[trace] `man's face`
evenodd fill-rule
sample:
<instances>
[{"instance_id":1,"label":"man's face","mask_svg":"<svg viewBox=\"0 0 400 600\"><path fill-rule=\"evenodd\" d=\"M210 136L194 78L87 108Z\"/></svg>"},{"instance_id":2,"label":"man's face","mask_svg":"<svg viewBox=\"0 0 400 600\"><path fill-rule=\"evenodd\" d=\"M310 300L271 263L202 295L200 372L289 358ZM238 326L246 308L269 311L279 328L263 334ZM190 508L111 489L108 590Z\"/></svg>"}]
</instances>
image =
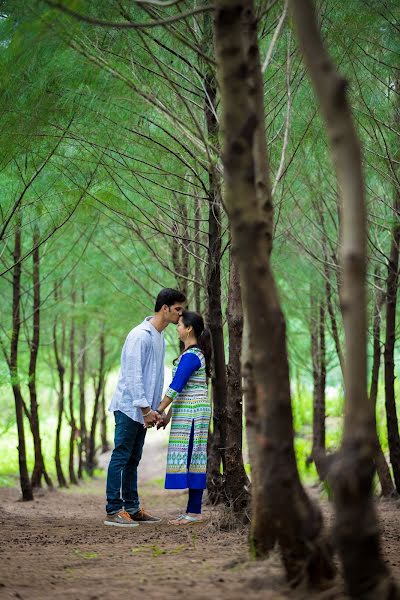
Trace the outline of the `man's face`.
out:
<instances>
[{"instance_id":1,"label":"man's face","mask_svg":"<svg viewBox=\"0 0 400 600\"><path fill-rule=\"evenodd\" d=\"M166 319L169 323L177 324L184 308L184 303L176 303L169 307L166 304L164 307L164 312Z\"/></svg>"}]
</instances>

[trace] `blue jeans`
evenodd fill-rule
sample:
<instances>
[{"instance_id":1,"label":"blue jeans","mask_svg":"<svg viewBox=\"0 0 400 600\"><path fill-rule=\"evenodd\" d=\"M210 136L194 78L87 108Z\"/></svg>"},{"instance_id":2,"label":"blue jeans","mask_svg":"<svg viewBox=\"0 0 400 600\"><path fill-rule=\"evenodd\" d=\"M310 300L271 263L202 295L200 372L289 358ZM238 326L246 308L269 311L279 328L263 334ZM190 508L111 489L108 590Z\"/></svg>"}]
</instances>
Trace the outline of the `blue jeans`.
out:
<instances>
[{"instance_id":1,"label":"blue jeans","mask_svg":"<svg viewBox=\"0 0 400 600\"><path fill-rule=\"evenodd\" d=\"M114 443L115 447L113 451L108 469L106 490L107 500L106 510L107 514L114 514L123 508L130 513L133 514L139 510L140 506L139 498L137 490L137 468L141 458L146 431L142 424L133 420L123 413L119 411L115 411L115 432Z\"/></svg>"}]
</instances>

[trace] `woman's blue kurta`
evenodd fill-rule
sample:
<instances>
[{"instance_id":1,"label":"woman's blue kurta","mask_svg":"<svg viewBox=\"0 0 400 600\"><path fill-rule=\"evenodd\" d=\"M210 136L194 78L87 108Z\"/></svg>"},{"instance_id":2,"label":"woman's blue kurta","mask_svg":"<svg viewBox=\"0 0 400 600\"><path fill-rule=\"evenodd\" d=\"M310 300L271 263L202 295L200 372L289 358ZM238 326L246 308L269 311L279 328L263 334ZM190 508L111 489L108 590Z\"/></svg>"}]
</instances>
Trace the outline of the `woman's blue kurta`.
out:
<instances>
[{"instance_id":1,"label":"woman's blue kurta","mask_svg":"<svg viewBox=\"0 0 400 600\"><path fill-rule=\"evenodd\" d=\"M211 411L208 393L205 358L199 347L191 347L182 354L173 370L173 380L165 395L173 399L171 427L167 459L167 470L165 484L166 489L206 489L207 442ZM187 463L190 435L193 424L194 431L192 456L188 467Z\"/></svg>"}]
</instances>

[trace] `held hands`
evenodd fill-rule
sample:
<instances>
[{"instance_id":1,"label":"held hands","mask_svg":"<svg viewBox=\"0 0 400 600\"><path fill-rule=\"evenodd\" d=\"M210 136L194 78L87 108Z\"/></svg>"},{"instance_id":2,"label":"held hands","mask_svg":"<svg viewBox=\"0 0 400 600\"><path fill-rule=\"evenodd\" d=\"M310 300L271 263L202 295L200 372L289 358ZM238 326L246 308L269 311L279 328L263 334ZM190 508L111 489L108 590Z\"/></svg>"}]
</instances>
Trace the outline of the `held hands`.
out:
<instances>
[{"instance_id":1,"label":"held hands","mask_svg":"<svg viewBox=\"0 0 400 600\"><path fill-rule=\"evenodd\" d=\"M155 424L158 430L163 427L164 430L171 418L171 411L167 414L164 412L160 413L160 412L149 409L143 416L144 424L144 428L152 428Z\"/></svg>"},{"instance_id":2,"label":"held hands","mask_svg":"<svg viewBox=\"0 0 400 600\"><path fill-rule=\"evenodd\" d=\"M155 411L154 412L151 408L145 413L143 414L144 426L144 428L150 428L154 426L159 420L160 419L160 415Z\"/></svg>"},{"instance_id":3,"label":"held hands","mask_svg":"<svg viewBox=\"0 0 400 600\"><path fill-rule=\"evenodd\" d=\"M163 429L165 429L171 419L171 410L168 410L170 411L166 414L167 413L163 412L160 419L157 423L157 430L163 427Z\"/></svg>"}]
</instances>

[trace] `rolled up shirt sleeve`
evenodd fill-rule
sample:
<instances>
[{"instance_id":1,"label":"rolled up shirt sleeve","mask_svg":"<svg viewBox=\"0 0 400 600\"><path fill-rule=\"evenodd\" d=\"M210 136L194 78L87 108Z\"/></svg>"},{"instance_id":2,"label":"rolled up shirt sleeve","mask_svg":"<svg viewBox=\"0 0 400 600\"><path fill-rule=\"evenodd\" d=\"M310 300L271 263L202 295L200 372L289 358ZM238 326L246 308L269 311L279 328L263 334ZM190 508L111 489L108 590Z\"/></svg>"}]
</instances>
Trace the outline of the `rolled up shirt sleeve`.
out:
<instances>
[{"instance_id":1,"label":"rolled up shirt sleeve","mask_svg":"<svg viewBox=\"0 0 400 600\"><path fill-rule=\"evenodd\" d=\"M198 356L194 352L189 352L183 355L180 360L174 377L170 385L165 393L165 395L174 400L184 388L192 374L201 367L201 362Z\"/></svg>"},{"instance_id":2,"label":"rolled up shirt sleeve","mask_svg":"<svg viewBox=\"0 0 400 600\"><path fill-rule=\"evenodd\" d=\"M146 362L151 349L151 340L146 332L138 336L134 336L128 343L126 351L126 381L128 394L132 402L132 406L138 408L145 408L151 406L151 402L146 397L143 379L143 367Z\"/></svg>"}]
</instances>

